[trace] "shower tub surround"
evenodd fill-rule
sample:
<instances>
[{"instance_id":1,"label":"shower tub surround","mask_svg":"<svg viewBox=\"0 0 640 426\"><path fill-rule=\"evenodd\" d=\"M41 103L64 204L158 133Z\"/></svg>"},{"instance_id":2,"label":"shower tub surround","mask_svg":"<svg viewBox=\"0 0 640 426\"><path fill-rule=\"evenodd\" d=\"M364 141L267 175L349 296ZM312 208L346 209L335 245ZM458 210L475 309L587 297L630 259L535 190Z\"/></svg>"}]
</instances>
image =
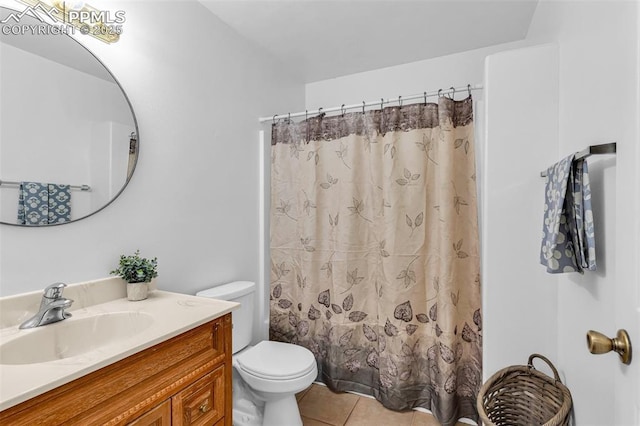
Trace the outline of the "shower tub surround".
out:
<instances>
[{"instance_id":1,"label":"shower tub surround","mask_svg":"<svg viewBox=\"0 0 640 426\"><path fill-rule=\"evenodd\" d=\"M144 350L229 313L240 305L234 303L156 290L152 292L147 300L135 302L127 302L125 286L118 277L68 285L64 296L75 301L69 310L73 317L60 322L27 330L21 330L17 327L37 311L43 291L0 298L0 411L16 405ZM60 343L59 338L67 338L68 345L64 348Z\"/></svg>"}]
</instances>

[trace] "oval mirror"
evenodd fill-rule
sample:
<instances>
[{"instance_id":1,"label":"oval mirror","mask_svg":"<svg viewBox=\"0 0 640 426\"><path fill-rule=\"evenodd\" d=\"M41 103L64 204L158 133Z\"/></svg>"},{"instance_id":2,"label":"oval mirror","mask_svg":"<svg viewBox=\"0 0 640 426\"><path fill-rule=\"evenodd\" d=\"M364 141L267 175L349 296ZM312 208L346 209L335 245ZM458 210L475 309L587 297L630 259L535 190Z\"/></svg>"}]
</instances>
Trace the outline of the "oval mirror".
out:
<instances>
[{"instance_id":1,"label":"oval mirror","mask_svg":"<svg viewBox=\"0 0 640 426\"><path fill-rule=\"evenodd\" d=\"M134 171L139 152L139 136L135 114L123 89L109 70L88 50L77 41L66 34L14 30L28 25L49 26L30 15L19 16L20 12L0 7L0 62L0 223L27 226L46 226L63 224L86 218L106 207L124 190Z\"/></svg>"}]
</instances>

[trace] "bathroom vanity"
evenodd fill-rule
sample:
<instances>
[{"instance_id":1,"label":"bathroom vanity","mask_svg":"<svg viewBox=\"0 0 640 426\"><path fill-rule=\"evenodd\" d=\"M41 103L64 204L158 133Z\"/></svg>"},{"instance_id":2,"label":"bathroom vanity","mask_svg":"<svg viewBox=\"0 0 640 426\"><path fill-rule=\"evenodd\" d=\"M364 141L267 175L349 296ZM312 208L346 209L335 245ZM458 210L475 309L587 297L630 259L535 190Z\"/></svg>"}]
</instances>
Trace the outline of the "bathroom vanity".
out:
<instances>
[{"instance_id":1,"label":"bathroom vanity","mask_svg":"<svg viewBox=\"0 0 640 426\"><path fill-rule=\"evenodd\" d=\"M0 333L0 424L15 425L228 425L232 425L231 373L231 312L239 304L155 290L146 301L130 302L120 298L97 304L89 304L72 311L73 317L57 323L29 330L19 330L17 326L3 327ZM69 286L67 297L91 299L82 288L77 288L74 296L73 286ZM0 309L21 304L25 302L6 304L9 298L0 299ZM46 346L52 343L55 351L48 353ZM37 343L42 343L42 350L38 350Z\"/></svg>"}]
</instances>

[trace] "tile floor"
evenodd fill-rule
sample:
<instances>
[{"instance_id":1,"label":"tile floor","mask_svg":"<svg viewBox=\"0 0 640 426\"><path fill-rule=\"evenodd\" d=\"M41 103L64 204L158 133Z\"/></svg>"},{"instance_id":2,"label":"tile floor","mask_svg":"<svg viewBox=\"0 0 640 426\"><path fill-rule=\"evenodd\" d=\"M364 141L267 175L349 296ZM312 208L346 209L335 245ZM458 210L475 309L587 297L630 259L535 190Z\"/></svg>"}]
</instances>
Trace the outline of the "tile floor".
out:
<instances>
[{"instance_id":1,"label":"tile floor","mask_svg":"<svg viewBox=\"0 0 640 426\"><path fill-rule=\"evenodd\" d=\"M349 393L334 393L325 386L314 384L306 390L297 394L298 403L304 426L433 426L439 426L438 421L429 414L417 411L407 412L395 412L387 409L374 399ZM467 426L462 423L458 423L457 426Z\"/></svg>"}]
</instances>

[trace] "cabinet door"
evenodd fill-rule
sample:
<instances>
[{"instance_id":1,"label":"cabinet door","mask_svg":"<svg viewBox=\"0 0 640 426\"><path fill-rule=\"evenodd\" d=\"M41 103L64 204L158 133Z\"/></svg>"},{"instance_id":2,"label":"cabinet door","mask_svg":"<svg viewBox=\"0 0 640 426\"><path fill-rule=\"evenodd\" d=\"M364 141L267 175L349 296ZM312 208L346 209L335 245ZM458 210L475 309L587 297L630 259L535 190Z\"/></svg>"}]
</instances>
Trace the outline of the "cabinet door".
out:
<instances>
[{"instance_id":1,"label":"cabinet door","mask_svg":"<svg viewBox=\"0 0 640 426\"><path fill-rule=\"evenodd\" d=\"M224 417L225 394L224 371L225 367L221 366L179 393L172 398L172 426L199 426L212 425Z\"/></svg>"},{"instance_id":2,"label":"cabinet door","mask_svg":"<svg viewBox=\"0 0 640 426\"><path fill-rule=\"evenodd\" d=\"M132 422L127 425L129 426L171 426L171 400L166 400L166 401L150 411L144 414Z\"/></svg>"}]
</instances>

